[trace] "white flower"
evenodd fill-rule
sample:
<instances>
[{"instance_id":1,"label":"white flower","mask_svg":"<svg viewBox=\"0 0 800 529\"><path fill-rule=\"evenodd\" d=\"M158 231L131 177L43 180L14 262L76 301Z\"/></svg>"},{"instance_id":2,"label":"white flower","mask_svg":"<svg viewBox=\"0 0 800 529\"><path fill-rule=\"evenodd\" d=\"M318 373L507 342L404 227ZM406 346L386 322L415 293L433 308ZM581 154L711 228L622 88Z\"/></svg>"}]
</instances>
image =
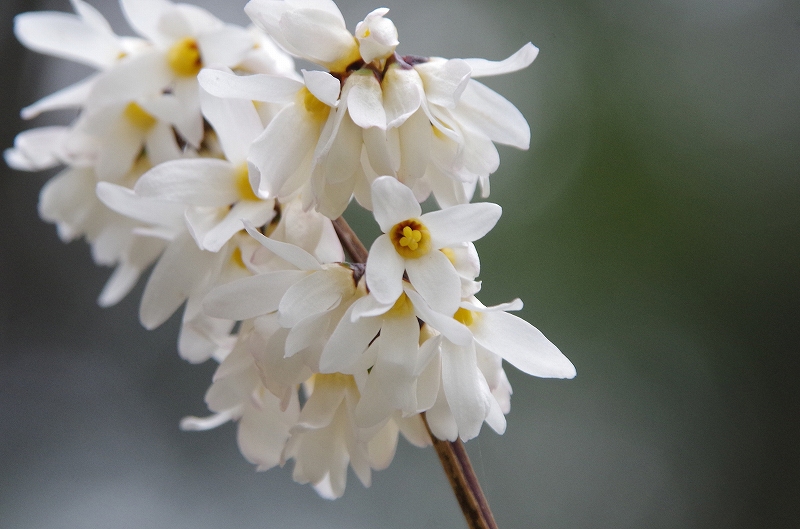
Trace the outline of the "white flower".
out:
<instances>
[{"instance_id":1,"label":"white flower","mask_svg":"<svg viewBox=\"0 0 800 529\"><path fill-rule=\"evenodd\" d=\"M451 315L455 312L461 299L461 279L447 256L439 250L481 238L493 228L501 213L501 208L495 204L487 203L465 204L423 214L420 206L410 189L391 177L380 177L372 184L372 198L375 218L384 234L378 237L371 247L366 268L367 286L378 301L385 304L393 303L403 291L403 273L407 274L409 282L431 307L442 314Z\"/></svg>"},{"instance_id":2,"label":"white flower","mask_svg":"<svg viewBox=\"0 0 800 529\"><path fill-rule=\"evenodd\" d=\"M156 166L141 177L133 188L138 195L184 204L186 208L186 219L189 230L201 249L217 252L234 234L242 230L241 220L245 219L257 226L262 226L270 220L274 213L274 200L260 200L254 193L246 158L248 150L254 138L260 134L263 127L259 116L251 101L234 99L222 100L203 92L202 103L203 114L214 129L226 159L204 158L177 159Z\"/></svg>"},{"instance_id":3,"label":"white flower","mask_svg":"<svg viewBox=\"0 0 800 529\"><path fill-rule=\"evenodd\" d=\"M214 375L213 382L206 394L205 400L209 408L214 414L206 418L186 417L180 423L181 429L198 431L214 428L230 420L238 420L237 439L242 454L261 471L283 464L282 453L291 429L297 422L300 409L297 390L284 403L268 391L262 384L252 356L243 346L237 346L221 363ZM245 327L242 332L246 334L252 330Z\"/></svg>"},{"instance_id":4,"label":"white flower","mask_svg":"<svg viewBox=\"0 0 800 529\"><path fill-rule=\"evenodd\" d=\"M358 23L356 27L355 35L359 42L360 55L367 64L376 59L385 59L392 55L396 47L399 43L397 29L391 20L384 18L384 16L390 10L386 8L380 8L371 12L363 21Z\"/></svg>"},{"instance_id":5,"label":"white flower","mask_svg":"<svg viewBox=\"0 0 800 529\"><path fill-rule=\"evenodd\" d=\"M136 54L146 46L145 40L116 36L103 16L94 8L82 0L70 0L76 15L53 11L24 13L16 16L14 20L14 32L19 41L31 50L81 63L102 71L110 69L124 58ZM22 118L30 119L46 111L81 106L85 104L97 75L92 75L86 79L46 97L22 110Z\"/></svg>"},{"instance_id":6,"label":"white flower","mask_svg":"<svg viewBox=\"0 0 800 529\"><path fill-rule=\"evenodd\" d=\"M493 370L488 373L493 380L491 388L480 368L478 357L483 356L486 365L486 356L497 355L527 374L547 378L573 378L576 373L574 366L541 332L527 322L506 312L508 310L520 310L523 303L519 300L487 308L474 298L463 302L453 317L470 330L473 339L466 343L455 343L446 335L441 337L440 360L433 360L426 369L441 370L441 387L429 386L427 390L439 392L436 403L428 412L429 424L434 434L441 438L455 439L455 431L464 441L477 436L484 421L488 422L492 428L501 433L505 428L504 409L511 387L504 391L502 378L497 380L498 373Z\"/></svg>"},{"instance_id":7,"label":"white flower","mask_svg":"<svg viewBox=\"0 0 800 529\"><path fill-rule=\"evenodd\" d=\"M248 16L290 54L310 61L323 66L332 71L344 71L346 67L360 58L358 43L352 34L347 30L344 19L335 3L330 0L251 0L245 7L245 11Z\"/></svg>"}]
</instances>

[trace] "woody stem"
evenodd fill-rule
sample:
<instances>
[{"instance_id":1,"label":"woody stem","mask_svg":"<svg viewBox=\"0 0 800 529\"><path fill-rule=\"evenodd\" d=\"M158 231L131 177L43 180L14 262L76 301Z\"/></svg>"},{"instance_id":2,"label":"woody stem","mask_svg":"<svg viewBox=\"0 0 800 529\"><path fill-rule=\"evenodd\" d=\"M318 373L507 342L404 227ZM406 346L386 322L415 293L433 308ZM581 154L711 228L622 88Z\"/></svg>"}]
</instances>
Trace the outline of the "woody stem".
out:
<instances>
[{"instance_id":1,"label":"woody stem","mask_svg":"<svg viewBox=\"0 0 800 529\"><path fill-rule=\"evenodd\" d=\"M458 439L453 442L438 439L431 431L425 413L421 413L421 417L430 436L434 447L470 529L497 529L497 525L473 469L463 443ZM332 221L337 235L343 247L347 252L354 263L366 263L368 252L358 237L342 216Z\"/></svg>"}]
</instances>

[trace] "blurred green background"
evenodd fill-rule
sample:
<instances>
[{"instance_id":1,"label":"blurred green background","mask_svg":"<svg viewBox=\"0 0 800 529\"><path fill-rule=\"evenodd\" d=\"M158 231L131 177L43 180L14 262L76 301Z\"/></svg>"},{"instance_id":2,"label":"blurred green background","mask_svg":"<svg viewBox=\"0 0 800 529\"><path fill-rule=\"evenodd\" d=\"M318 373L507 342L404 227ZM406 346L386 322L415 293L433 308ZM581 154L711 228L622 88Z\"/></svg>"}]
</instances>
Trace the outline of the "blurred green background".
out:
<instances>
[{"instance_id":1,"label":"blurred green background","mask_svg":"<svg viewBox=\"0 0 800 529\"><path fill-rule=\"evenodd\" d=\"M800 526L800 470L798 360L800 349L800 3L774 0L564 1L452 0L386 3L400 32L400 53L502 59L530 40L542 53L528 70L484 81L516 104L532 126L530 151L501 148L501 166L492 179L491 200L504 206L504 215L496 229L477 244L483 262L481 300L491 305L520 296L526 303L522 316L542 330L577 365L578 377L570 382L533 379L507 367L514 390L507 434L499 437L487 429L467 446L501 528L791 528ZM432 450L417 450L402 441L391 468L374 474L372 488L365 489L351 476L345 498L330 503L290 480L291 465L259 475L238 453L232 425L204 433L181 433L176 426L184 414L205 414L202 397L215 367L187 365L176 356L177 317L155 332L144 331L136 321L141 285L121 305L101 311L94 301L110 271L94 267L82 241L64 245L36 215L37 192L51 174L17 174L2 166L0 198L0 528L275 528L464 527L463 521ZM10 146L16 133L30 126L17 118L19 108L87 74L88 70L28 52L12 38L12 17L19 12L43 9L70 10L67 0L37 1L7 0L0 4L2 147ZM241 1L197 1L227 21L246 24ZM340 5L350 29L378 4L341 0ZM93 0L119 31L128 34L115 1ZM33 123L67 122L69 113ZM352 222L370 221L353 211Z\"/></svg>"}]
</instances>

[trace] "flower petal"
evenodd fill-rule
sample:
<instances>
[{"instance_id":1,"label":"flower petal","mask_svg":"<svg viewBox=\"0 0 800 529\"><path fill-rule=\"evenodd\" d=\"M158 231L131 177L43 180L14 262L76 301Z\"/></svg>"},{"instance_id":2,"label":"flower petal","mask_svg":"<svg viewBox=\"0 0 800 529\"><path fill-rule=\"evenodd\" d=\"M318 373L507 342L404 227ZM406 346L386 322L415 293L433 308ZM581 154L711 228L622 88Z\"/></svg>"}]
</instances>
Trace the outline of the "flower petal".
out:
<instances>
[{"instance_id":1,"label":"flower petal","mask_svg":"<svg viewBox=\"0 0 800 529\"><path fill-rule=\"evenodd\" d=\"M524 320L504 312L483 312L472 326L475 339L480 345L500 356L522 371L533 376L552 378L573 378L576 374L575 367L540 331Z\"/></svg>"},{"instance_id":2,"label":"flower petal","mask_svg":"<svg viewBox=\"0 0 800 529\"><path fill-rule=\"evenodd\" d=\"M293 101L297 93L303 86L302 82L282 76L265 74L237 75L231 72L212 69L203 69L198 75L198 81L201 87L209 93L217 97L242 99L276 103L287 103Z\"/></svg>"},{"instance_id":3,"label":"flower petal","mask_svg":"<svg viewBox=\"0 0 800 529\"><path fill-rule=\"evenodd\" d=\"M26 120L34 118L44 112L82 106L88 98L97 77L97 75L92 75L83 80L53 93L22 109L21 112L21 117Z\"/></svg>"},{"instance_id":4,"label":"flower petal","mask_svg":"<svg viewBox=\"0 0 800 529\"><path fill-rule=\"evenodd\" d=\"M433 310L451 317L457 310L461 297L461 280L452 263L442 252L434 249L427 254L419 258L406 260L405 267L411 284Z\"/></svg>"},{"instance_id":5,"label":"flower petal","mask_svg":"<svg viewBox=\"0 0 800 529\"><path fill-rule=\"evenodd\" d=\"M539 53L539 49L529 42L512 55L501 61L491 61L480 58L473 58L463 59L472 69L471 77L474 78L488 76L494 76L514 72L527 67L532 63Z\"/></svg>"},{"instance_id":6,"label":"flower petal","mask_svg":"<svg viewBox=\"0 0 800 529\"><path fill-rule=\"evenodd\" d=\"M306 118L305 113L299 110L296 105L290 104L279 112L260 136L255 140L250 149L248 160L257 168L261 175L259 187L259 196L271 198L276 197L283 186L301 165L309 152L313 149L319 133L319 126Z\"/></svg>"},{"instance_id":7,"label":"flower petal","mask_svg":"<svg viewBox=\"0 0 800 529\"><path fill-rule=\"evenodd\" d=\"M286 291L293 285L308 275L307 271L289 270L283 270L242 278L226 283L215 288L208 294L203 302L203 309L206 314L213 317L236 321L241 321L277 311L281 299Z\"/></svg>"},{"instance_id":8,"label":"flower petal","mask_svg":"<svg viewBox=\"0 0 800 529\"><path fill-rule=\"evenodd\" d=\"M305 85L309 92L315 96L318 100L331 107L335 107L338 101L341 89L340 81L328 72L312 70L313 71L302 70L302 73Z\"/></svg>"},{"instance_id":9,"label":"flower petal","mask_svg":"<svg viewBox=\"0 0 800 529\"><path fill-rule=\"evenodd\" d=\"M199 206L227 206L237 201L240 197L235 183L235 169L230 162L211 158L200 158L196 159L183 159L166 162L151 169L138 180L134 188L135 193L144 196Z\"/></svg>"},{"instance_id":10,"label":"flower petal","mask_svg":"<svg viewBox=\"0 0 800 529\"><path fill-rule=\"evenodd\" d=\"M411 300L414 306L415 312L420 319L434 329L438 331L450 341L459 345L466 346L474 340L470 329L453 318L442 314L431 309L418 293L409 288L405 288L405 292Z\"/></svg>"},{"instance_id":11,"label":"flower petal","mask_svg":"<svg viewBox=\"0 0 800 529\"><path fill-rule=\"evenodd\" d=\"M361 128L377 127L381 129L386 129L386 115L383 105L381 86L372 70L362 69L352 73L345 83L350 85L347 93L348 111L353 121Z\"/></svg>"},{"instance_id":12,"label":"flower petal","mask_svg":"<svg viewBox=\"0 0 800 529\"><path fill-rule=\"evenodd\" d=\"M30 49L41 53L79 62L100 69L104 69L114 64L121 50L117 40L113 33L98 30L75 15L58 12L31 12L17 15L14 20L14 32L19 41Z\"/></svg>"},{"instance_id":13,"label":"flower petal","mask_svg":"<svg viewBox=\"0 0 800 529\"><path fill-rule=\"evenodd\" d=\"M337 372L348 373L376 336L381 326L381 318L365 317L351 321L351 316L356 305L354 304L349 307L325 345L319 361L320 373L332 373Z\"/></svg>"},{"instance_id":14,"label":"flower petal","mask_svg":"<svg viewBox=\"0 0 800 529\"><path fill-rule=\"evenodd\" d=\"M394 303L403 291L402 280L405 262L396 251L392 243L387 235L381 235L375 241L370 250L366 265L366 277L367 285L375 299L384 304Z\"/></svg>"},{"instance_id":15,"label":"flower petal","mask_svg":"<svg viewBox=\"0 0 800 529\"><path fill-rule=\"evenodd\" d=\"M373 181L372 188L373 214L382 231L386 233L396 224L405 220L420 217L421 208L412 191L394 178L389 176L382 176Z\"/></svg>"},{"instance_id":16,"label":"flower petal","mask_svg":"<svg viewBox=\"0 0 800 529\"><path fill-rule=\"evenodd\" d=\"M444 340L442 344L442 383L447 400L458 428L459 437L465 441L477 436L480 431L483 422L490 410L490 395L485 381L477 367L476 353L473 345L461 347Z\"/></svg>"},{"instance_id":17,"label":"flower petal","mask_svg":"<svg viewBox=\"0 0 800 529\"><path fill-rule=\"evenodd\" d=\"M475 129L484 133L494 142L510 145L525 150L529 148L530 138L530 128L524 117L516 107L506 99L489 88L477 81L471 80L462 95L459 106L456 110L460 121Z\"/></svg>"},{"instance_id":18,"label":"flower petal","mask_svg":"<svg viewBox=\"0 0 800 529\"><path fill-rule=\"evenodd\" d=\"M322 267L315 257L303 249L293 244L283 242L272 239L265 236L261 233L249 222L244 223L247 232L259 242L263 246L281 258L293 265L302 270L321 270Z\"/></svg>"},{"instance_id":19,"label":"flower petal","mask_svg":"<svg viewBox=\"0 0 800 529\"><path fill-rule=\"evenodd\" d=\"M474 241L483 237L495 226L502 213L502 208L496 204L485 202L479 203L463 204L431 212L422 215L421 220L429 229L431 236L431 247L437 249L456 245L461 243Z\"/></svg>"},{"instance_id":20,"label":"flower petal","mask_svg":"<svg viewBox=\"0 0 800 529\"><path fill-rule=\"evenodd\" d=\"M332 268L315 272L294 285L286 292L279 305L279 323L284 327L291 328L310 315L328 311L337 306L340 302L344 295L355 288L350 271L341 266L337 266Z\"/></svg>"}]
</instances>

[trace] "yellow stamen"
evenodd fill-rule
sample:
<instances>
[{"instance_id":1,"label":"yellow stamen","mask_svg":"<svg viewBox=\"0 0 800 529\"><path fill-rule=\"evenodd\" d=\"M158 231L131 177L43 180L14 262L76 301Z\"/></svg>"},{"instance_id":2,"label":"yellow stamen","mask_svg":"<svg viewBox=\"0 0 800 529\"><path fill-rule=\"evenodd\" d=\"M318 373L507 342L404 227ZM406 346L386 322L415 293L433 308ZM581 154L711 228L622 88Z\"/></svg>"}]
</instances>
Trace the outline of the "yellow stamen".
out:
<instances>
[{"instance_id":1,"label":"yellow stamen","mask_svg":"<svg viewBox=\"0 0 800 529\"><path fill-rule=\"evenodd\" d=\"M302 106L311 116L315 121L322 122L327 120L330 111L330 107L315 96L304 86L298 93L297 98L297 104Z\"/></svg>"},{"instance_id":2,"label":"yellow stamen","mask_svg":"<svg viewBox=\"0 0 800 529\"><path fill-rule=\"evenodd\" d=\"M394 245L397 252L402 256L406 258L417 258L427 254L430 249L430 235L428 229L418 219L410 219L394 225L389 233L390 239Z\"/></svg>"},{"instance_id":3,"label":"yellow stamen","mask_svg":"<svg viewBox=\"0 0 800 529\"><path fill-rule=\"evenodd\" d=\"M254 192L249 179L249 172L247 164L244 163L238 167L235 176L235 185L241 200L245 200L256 201L260 199Z\"/></svg>"},{"instance_id":4,"label":"yellow stamen","mask_svg":"<svg viewBox=\"0 0 800 529\"><path fill-rule=\"evenodd\" d=\"M141 106L134 102L130 102L124 109L123 114L126 119L135 126L145 131L153 127L157 122L156 118L144 110Z\"/></svg>"},{"instance_id":5,"label":"yellow stamen","mask_svg":"<svg viewBox=\"0 0 800 529\"><path fill-rule=\"evenodd\" d=\"M471 326L474 322L476 318L477 314L474 312L463 308L459 308L453 316L455 320L467 326Z\"/></svg>"},{"instance_id":6,"label":"yellow stamen","mask_svg":"<svg viewBox=\"0 0 800 529\"><path fill-rule=\"evenodd\" d=\"M168 64L177 75L189 77L197 75L203 66L198 45L196 40L190 37L185 37L174 44L169 50L167 54Z\"/></svg>"}]
</instances>

